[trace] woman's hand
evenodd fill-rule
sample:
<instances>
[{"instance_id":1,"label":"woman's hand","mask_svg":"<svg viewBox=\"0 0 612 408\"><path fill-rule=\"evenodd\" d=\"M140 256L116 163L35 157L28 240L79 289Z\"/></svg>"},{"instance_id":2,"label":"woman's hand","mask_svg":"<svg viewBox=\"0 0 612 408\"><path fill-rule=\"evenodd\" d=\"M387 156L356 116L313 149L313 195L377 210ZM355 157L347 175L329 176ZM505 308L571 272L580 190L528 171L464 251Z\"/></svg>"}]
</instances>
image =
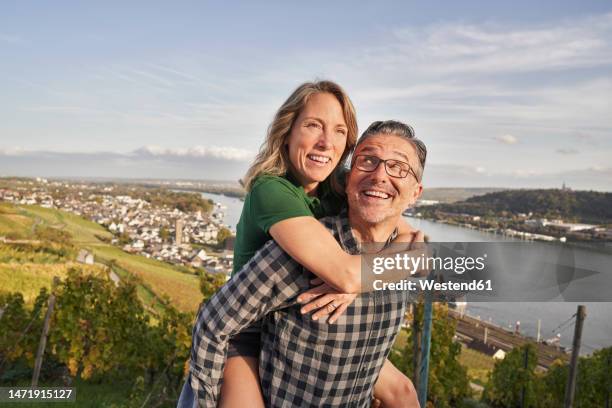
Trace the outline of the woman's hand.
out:
<instances>
[{"instance_id":1,"label":"woman's hand","mask_svg":"<svg viewBox=\"0 0 612 408\"><path fill-rule=\"evenodd\" d=\"M313 320L317 320L320 318L331 315L328 319L328 323L334 323L345 311L350 303L356 298L357 294L352 294L340 293L335 289L324 282L319 278L311 280L311 284L318 285L299 295L297 299L299 303L308 303L300 309L302 314L308 313L314 310L318 310L312 316Z\"/></svg>"}]
</instances>

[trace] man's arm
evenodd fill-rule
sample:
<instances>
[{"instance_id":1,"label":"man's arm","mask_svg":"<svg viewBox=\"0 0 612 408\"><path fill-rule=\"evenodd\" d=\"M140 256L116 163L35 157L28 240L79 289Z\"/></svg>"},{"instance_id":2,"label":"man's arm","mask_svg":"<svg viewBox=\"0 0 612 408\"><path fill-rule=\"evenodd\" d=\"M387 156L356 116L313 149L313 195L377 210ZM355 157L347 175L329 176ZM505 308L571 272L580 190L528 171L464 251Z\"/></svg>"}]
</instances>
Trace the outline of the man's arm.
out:
<instances>
[{"instance_id":1,"label":"man's arm","mask_svg":"<svg viewBox=\"0 0 612 408\"><path fill-rule=\"evenodd\" d=\"M214 408L217 404L229 338L260 319L269 312L288 305L295 300L299 293L309 287L308 277L299 264L291 259L274 241L270 241L205 304L200 307L193 331L189 380L200 406Z\"/></svg>"}]
</instances>

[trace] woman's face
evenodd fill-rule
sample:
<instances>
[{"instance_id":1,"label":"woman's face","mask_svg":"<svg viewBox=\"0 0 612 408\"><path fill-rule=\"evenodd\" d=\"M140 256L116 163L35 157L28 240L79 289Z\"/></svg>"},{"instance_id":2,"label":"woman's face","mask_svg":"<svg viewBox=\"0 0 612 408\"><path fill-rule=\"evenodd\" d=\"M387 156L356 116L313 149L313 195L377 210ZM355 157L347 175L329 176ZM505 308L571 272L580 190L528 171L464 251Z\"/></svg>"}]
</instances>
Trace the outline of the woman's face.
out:
<instances>
[{"instance_id":1,"label":"woman's face","mask_svg":"<svg viewBox=\"0 0 612 408\"><path fill-rule=\"evenodd\" d=\"M292 173L302 185L307 193L314 192L318 184L327 178L338 164L346 146L347 136L347 126L344 119L342 108L336 97L329 93L318 93L311 96L293 124L287 142L288 150Z\"/></svg>"}]
</instances>

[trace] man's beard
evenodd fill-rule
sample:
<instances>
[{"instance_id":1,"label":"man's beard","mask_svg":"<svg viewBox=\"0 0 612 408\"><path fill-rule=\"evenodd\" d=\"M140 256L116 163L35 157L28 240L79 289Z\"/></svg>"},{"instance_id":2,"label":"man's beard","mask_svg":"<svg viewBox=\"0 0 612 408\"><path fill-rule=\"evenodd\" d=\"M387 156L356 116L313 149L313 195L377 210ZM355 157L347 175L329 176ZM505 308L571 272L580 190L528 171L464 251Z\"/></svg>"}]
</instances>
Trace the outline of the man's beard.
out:
<instances>
[{"instance_id":1,"label":"man's beard","mask_svg":"<svg viewBox=\"0 0 612 408\"><path fill-rule=\"evenodd\" d=\"M360 203L359 196L359 191L347 196L349 208L354 214L358 216L361 221L370 224L377 224L386 220L394 215L392 209L388 207L380 209L375 208L372 206L364 206Z\"/></svg>"}]
</instances>

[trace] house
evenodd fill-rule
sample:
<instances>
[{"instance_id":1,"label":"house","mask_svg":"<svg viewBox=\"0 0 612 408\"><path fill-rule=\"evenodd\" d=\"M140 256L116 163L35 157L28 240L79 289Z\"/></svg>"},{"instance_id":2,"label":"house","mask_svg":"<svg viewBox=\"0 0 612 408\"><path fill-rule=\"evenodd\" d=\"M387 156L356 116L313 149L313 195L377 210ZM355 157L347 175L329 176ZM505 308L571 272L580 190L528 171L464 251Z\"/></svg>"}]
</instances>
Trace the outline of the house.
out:
<instances>
[{"instance_id":1,"label":"house","mask_svg":"<svg viewBox=\"0 0 612 408\"><path fill-rule=\"evenodd\" d=\"M200 249L193 258L192 260L194 260L197 258L203 261L207 260L209 258L205 250L201 249Z\"/></svg>"},{"instance_id":2,"label":"house","mask_svg":"<svg viewBox=\"0 0 612 408\"><path fill-rule=\"evenodd\" d=\"M502 350L500 348L496 347L489 343L485 344L484 342L480 340L474 339L467 344L468 348L479 352L500 360L504 358L506 353Z\"/></svg>"},{"instance_id":3,"label":"house","mask_svg":"<svg viewBox=\"0 0 612 408\"><path fill-rule=\"evenodd\" d=\"M94 256L86 250L85 249L81 249L78 254L77 257L77 262L85 264L92 265L94 264Z\"/></svg>"}]
</instances>

